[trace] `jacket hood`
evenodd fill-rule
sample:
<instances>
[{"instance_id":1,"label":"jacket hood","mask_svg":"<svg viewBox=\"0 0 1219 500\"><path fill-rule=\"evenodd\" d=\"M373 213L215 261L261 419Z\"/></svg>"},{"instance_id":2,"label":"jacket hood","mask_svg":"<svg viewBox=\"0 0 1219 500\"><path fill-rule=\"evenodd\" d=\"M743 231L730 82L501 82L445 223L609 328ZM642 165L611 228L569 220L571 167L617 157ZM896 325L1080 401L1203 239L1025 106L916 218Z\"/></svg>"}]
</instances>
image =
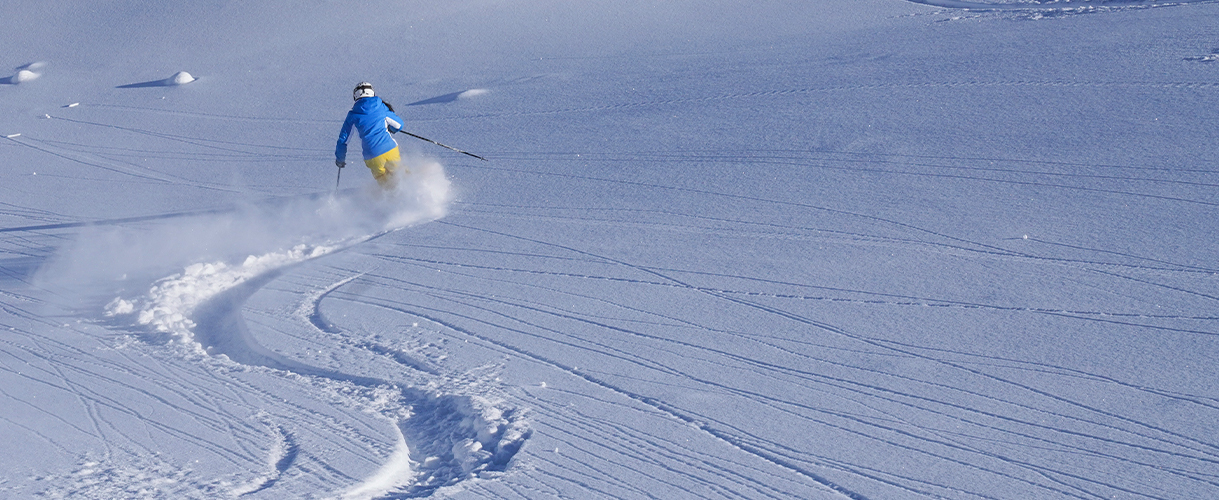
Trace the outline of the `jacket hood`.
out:
<instances>
[{"instance_id":1,"label":"jacket hood","mask_svg":"<svg viewBox=\"0 0 1219 500\"><path fill-rule=\"evenodd\" d=\"M372 97L367 97L357 100L353 106L352 111L361 114L367 114L372 111L384 106L381 99L378 97L374 96Z\"/></svg>"}]
</instances>

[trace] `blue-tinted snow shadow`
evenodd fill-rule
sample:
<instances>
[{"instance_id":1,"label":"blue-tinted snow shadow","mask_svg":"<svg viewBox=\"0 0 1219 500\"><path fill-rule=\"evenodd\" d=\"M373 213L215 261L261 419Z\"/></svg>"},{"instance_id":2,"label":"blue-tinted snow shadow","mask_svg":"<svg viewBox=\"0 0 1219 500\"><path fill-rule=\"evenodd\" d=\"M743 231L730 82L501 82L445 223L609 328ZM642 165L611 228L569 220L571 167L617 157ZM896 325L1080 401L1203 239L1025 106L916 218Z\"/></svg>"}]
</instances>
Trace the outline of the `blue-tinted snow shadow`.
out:
<instances>
[{"instance_id":1,"label":"blue-tinted snow shadow","mask_svg":"<svg viewBox=\"0 0 1219 500\"><path fill-rule=\"evenodd\" d=\"M456 92L406 104L409 106L416 106L423 105L447 103L456 101L466 90Z\"/></svg>"},{"instance_id":2,"label":"blue-tinted snow shadow","mask_svg":"<svg viewBox=\"0 0 1219 500\"><path fill-rule=\"evenodd\" d=\"M8 285L28 283L33 280L37 272L47 260L47 256L51 254L53 250L47 249L39 252L40 256L24 256L0 259L0 284Z\"/></svg>"},{"instance_id":3,"label":"blue-tinted snow shadow","mask_svg":"<svg viewBox=\"0 0 1219 500\"><path fill-rule=\"evenodd\" d=\"M410 103L406 106L413 106L448 103L454 102L464 97L468 97L480 95L487 92L485 89L468 89L430 98Z\"/></svg>"},{"instance_id":4,"label":"blue-tinted snow shadow","mask_svg":"<svg viewBox=\"0 0 1219 500\"><path fill-rule=\"evenodd\" d=\"M2 79L0 79L0 84L7 85L18 85L22 82L17 79L17 75L13 75Z\"/></svg>"},{"instance_id":5,"label":"blue-tinted snow shadow","mask_svg":"<svg viewBox=\"0 0 1219 500\"><path fill-rule=\"evenodd\" d=\"M170 77L165 79L122 85L115 87L120 89L137 88L162 87L180 86L191 83L198 79L186 72L182 71L177 73Z\"/></svg>"},{"instance_id":6,"label":"blue-tinted snow shadow","mask_svg":"<svg viewBox=\"0 0 1219 500\"><path fill-rule=\"evenodd\" d=\"M178 86L178 84L173 83L172 79L164 79L158 80L117 86L116 88L123 89L140 88L163 87L167 87Z\"/></svg>"}]
</instances>

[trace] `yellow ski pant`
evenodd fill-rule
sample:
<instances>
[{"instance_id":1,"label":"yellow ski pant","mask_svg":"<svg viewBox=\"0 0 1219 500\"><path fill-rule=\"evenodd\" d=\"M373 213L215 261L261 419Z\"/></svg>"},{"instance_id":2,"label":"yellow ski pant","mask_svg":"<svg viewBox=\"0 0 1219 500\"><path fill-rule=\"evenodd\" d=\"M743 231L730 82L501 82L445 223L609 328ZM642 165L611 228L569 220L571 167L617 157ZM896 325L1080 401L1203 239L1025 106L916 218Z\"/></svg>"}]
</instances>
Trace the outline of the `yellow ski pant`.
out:
<instances>
[{"instance_id":1,"label":"yellow ski pant","mask_svg":"<svg viewBox=\"0 0 1219 500\"><path fill-rule=\"evenodd\" d=\"M365 163L370 170L373 176L382 187L388 187L392 185L399 170L401 161L399 150L397 147L381 155L371 159L365 160ZM403 169L403 174L410 172Z\"/></svg>"}]
</instances>

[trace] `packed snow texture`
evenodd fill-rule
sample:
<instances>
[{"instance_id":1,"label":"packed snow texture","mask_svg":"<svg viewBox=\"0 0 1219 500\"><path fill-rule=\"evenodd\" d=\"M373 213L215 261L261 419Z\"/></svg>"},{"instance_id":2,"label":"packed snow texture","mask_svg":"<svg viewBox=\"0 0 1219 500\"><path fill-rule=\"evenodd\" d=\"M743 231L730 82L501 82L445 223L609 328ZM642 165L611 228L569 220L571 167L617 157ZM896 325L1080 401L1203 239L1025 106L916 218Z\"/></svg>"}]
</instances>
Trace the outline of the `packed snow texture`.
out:
<instances>
[{"instance_id":1,"label":"packed snow texture","mask_svg":"<svg viewBox=\"0 0 1219 500\"><path fill-rule=\"evenodd\" d=\"M1090 12L1097 9L1168 6L1199 2L1210 2L1214 0L907 0L912 2L943 7L979 10L1049 10L1069 12Z\"/></svg>"},{"instance_id":2,"label":"packed snow texture","mask_svg":"<svg viewBox=\"0 0 1219 500\"><path fill-rule=\"evenodd\" d=\"M106 2L5 2L7 75L0 89L0 498L751 498L950 499L1211 498L1219 496L1219 341L1219 222L1214 139L1218 2L952 0L577 2ZM383 191L357 160L335 169L334 141L359 81L370 81L406 121L405 130L489 158L485 162L399 134L406 170L395 190Z\"/></svg>"}]
</instances>

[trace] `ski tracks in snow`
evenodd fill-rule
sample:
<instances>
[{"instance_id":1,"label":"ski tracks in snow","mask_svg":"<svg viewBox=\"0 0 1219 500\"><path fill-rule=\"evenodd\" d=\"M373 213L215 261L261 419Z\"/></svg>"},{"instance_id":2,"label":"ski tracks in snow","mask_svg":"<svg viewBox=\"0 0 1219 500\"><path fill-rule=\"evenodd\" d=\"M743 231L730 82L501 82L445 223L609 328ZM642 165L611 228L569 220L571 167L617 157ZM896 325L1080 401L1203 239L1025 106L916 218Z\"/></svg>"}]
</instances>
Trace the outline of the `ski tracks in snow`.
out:
<instances>
[{"instance_id":1,"label":"ski tracks in snow","mask_svg":"<svg viewBox=\"0 0 1219 500\"><path fill-rule=\"evenodd\" d=\"M319 304L327 295L358 277L344 279L302 300L297 316L343 348L361 350L390 359L432 381L422 386L405 381L362 375L303 363L263 346L248 327L241 311L249 298L294 266L379 238L399 228L440 218L448 201L448 183L439 165L418 167L412 184L382 204L406 200L405 204L372 211L374 220L359 221L357 228L383 224L388 228L371 234L334 237L248 257L238 262L195 262L179 273L155 282L142 297L115 298L105 308L112 323L127 317L138 327L167 336L184 349L183 356L211 359L241 367L271 370L322 381L333 390L372 398L366 406L393 424L392 451L375 472L337 495L344 499L364 499L390 495L396 497L426 496L437 489L474 476L490 477L505 469L530 433L519 413L480 395L445 394L442 388L452 385L443 371L399 349L372 342L352 340L321 314ZM271 437L263 474L227 488L230 496L252 495L275 488L304 451L289 422L277 422L267 414L259 417ZM315 208L319 214L365 213L367 206L326 206L337 202L332 198ZM315 229L330 227L329 221L297 222L289 226ZM351 199L337 199L339 205L350 205Z\"/></svg>"},{"instance_id":2,"label":"ski tracks in snow","mask_svg":"<svg viewBox=\"0 0 1219 500\"><path fill-rule=\"evenodd\" d=\"M422 389L403 388L403 398L410 406L410 417L397 422L399 446L378 472L364 482L345 493L343 498L365 498L390 493L394 496L411 497L426 496L437 489L473 476L490 477L505 470L530 433L519 411L513 408L504 409L485 397L433 393ZM306 318L318 331L333 335L335 342L388 358L404 367L438 379L445 376L439 368L405 350L375 341L355 339L326 318L321 311L321 302L336 291L362 277L357 275L338 281L307 299L297 311L300 316ZM412 482L401 482L401 477L408 472L415 478ZM391 384L386 381L371 380L367 383ZM439 384L454 385L452 381Z\"/></svg>"},{"instance_id":3,"label":"ski tracks in snow","mask_svg":"<svg viewBox=\"0 0 1219 500\"><path fill-rule=\"evenodd\" d=\"M1196 405L1214 412L1216 403L1201 396L1176 394L1062 366L974 355L870 338L752 298L750 294L696 286L674 276L674 272L641 266L566 246L529 240L656 278L652 281L624 280L631 285L676 287L789 320L854 342L881 357L903 358L940 366L1006 391L978 390L925 378L869 368L823 355L811 355L782 346L786 342L742 333L720 332L839 370L867 372L879 380L898 380L898 386L796 368L802 364L773 364L725 350L661 336L576 314L570 315L527 300L490 297L412 283L436 296L480 310L482 314L462 315L461 319L598 353L640 369L732 393L811 424L835 429L918 455L924 455L1054 495L1084 498L1098 488L1146 497L1147 492L1117 482L1059 470L1010 452L990 451L969 442L976 438L942 429L922 428L904 412L928 413L1024 442L1026 446L1061 450L1069 454L1082 454L1140 469L1154 468L1185 481L1219 486L1202 471L1218 459L1216 443L1041 388L1004 372L1072 377ZM920 496L950 491L984 497L985 491L920 481L918 477L847 462L766 439L732 423L718 420L695 409L684 409L539 352L448 325L476 339L551 366L685 422L738 449L795 472L852 498L866 498L815 471L819 468L844 472ZM560 341L567 336L523 315L556 317L608 333L673 344L686 351L705 351L710 359L722 358L751 367L780 383L793 377L813 386L825 386L825 395L870 407L896 405L905 412L885 411L883 419L794 401L704 378L616 347L613 343L588 339ZM503 322L485 323L487 315L503 308L519 310L522 314L503 316ZM541 272L562 279L610 279L615 278ZM510 234L446 222L450 226L513 238ZM469 265L431 261L420 265L452 267L453 274ZM530 270L506 268L485 271L530 274ZM1163 461L1183 463L1169 468L1156 464ZM1042 423L1034 414L1058 423ZM961 398L973 400L969 405L955 402ZM1009 407L1000 411L985 409L992 406ZM996 395L1004 393L1025 394L1019 397ZM683 321L672 317L662 317L667 322ZM989 460L1003 465L982 465Z\"/></svg>"},{"instance_id":4,"label":"ski tracks in snow","mask_svg":"<svg viewBox=\"0 0 1219 500\"><path fill-rule=\"evenodd\" d=\"M986 344L991 331L1012 332L1018 345L1030 327L1085 333L1124 343L1206 346L1214 336L1214 267L1179 253L1143 255L1106 242L1084 243L1028 235L1002 240L947 229L930 219L731 189L602 177L541 169L538 161L571 161L575 154L520 155L529 165L511 172L566 179L569 189L648 191L641 199L722 199L736 209L684 208L679 202L653 207L615 199L613 207L581 202L462 203L457 216L438 223L477 245L396 243L408 248L372 254L380 259L440 273L445 278L410 280L369 274L361 280L394 290L414 290L424 301L335 296L439 323L497 351L551 367L616 396L601 399L567 386L528 389L553 423L578 443L586 425L614 429L614 421L574 404L547 408L544 399L616 400L640 419L655 413L680 422L725 445L851 498L884 498L894 494L955 498L1008 498L1001 492L1024 491L1056 498L1132 497L1172 498L1181 491L1215 491L1219 481L1209 470L1219 463L1219 444L1181 417L1190 414L1207 421L1219 414L1219 400L1194 384L1185 389L1104 364L1123 349L1063 358ZM716 240L800 245L809 252L824 245L891 255L899 253L979 267L978 273L1012 279L1051 274L1096 296L957 292L948 277L941 296L907 293L884 279L877 288L844 285L826 276L777 276L727 260L718 266L679 268L643 257L619 258L597 238L580 242L581 230L598 231L609 225L628 241L688 241L704 252L737 254ZM1031 177L1065 178L1096 194L1105 182L1180 185L1176 197L1144 196L1130 188L1106 191L1105 199L1146 198L1152 208L1197 206L1217 186L1203 169L1187 180L1169 169L995 159L941 158L825 152L768 151L721 158L713 152L580 155L580 162L731 164L824 164L861 175L886 164L941 163L985 184L987 173L1000 173L1020 186ZM610 431L611 440L596 445L641 468L703 466L702 474L717 474L715 461L698 458L705 448L688 449L661 436ZM896 335L855 318L886 318L879 310L932 323L941 315L978 318L979 332L947 332L980 345L948 345L935 338ZM648 496L596 468L601 456L583 456L563 479L604 495ZM937 476L851 453L844 444L891 451L896 460L954 471ZM689 402L691 391L713 401L740 401L766 417L731 419L714 406ZM742 478L735 486L756 495L781 497L797 490ZM768 417L808 432L775 433L751 422ZM1167 421L1148 406L1170 409ZM550 227L554 235L539 236L538 225ZM914 320L900 328L923 331ZM1134 412L1104 395L1142 409ZM713 479L699 487L719 488Z\"/></svg>"}]
</instances>

